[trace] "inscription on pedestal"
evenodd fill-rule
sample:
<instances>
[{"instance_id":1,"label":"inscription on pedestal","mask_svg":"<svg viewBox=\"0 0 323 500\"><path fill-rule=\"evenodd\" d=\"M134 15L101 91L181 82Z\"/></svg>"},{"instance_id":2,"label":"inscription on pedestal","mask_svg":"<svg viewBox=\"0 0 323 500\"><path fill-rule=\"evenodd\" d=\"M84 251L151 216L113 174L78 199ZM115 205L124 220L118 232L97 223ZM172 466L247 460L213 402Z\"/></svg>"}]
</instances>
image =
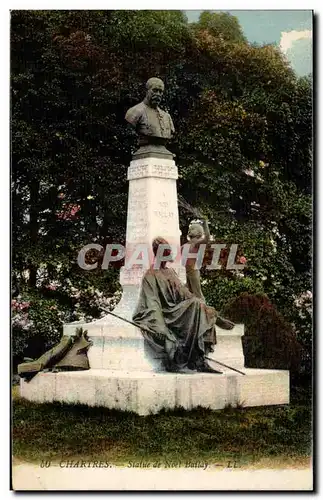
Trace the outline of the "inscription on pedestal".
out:
<instances>
[{"instance_id":1,"label":"inscription on pedestal","mask_svg":"<svg viewBox=\"0 0 323 500\"><path fill-rule=\"evenodd\" d=\"M153 166L152 164L152 175L158 177L162 177L173 178L177 179L178 177L177 167L175 166L154 164Z\"/></svg>"},{"instance_id":2,"label":"inscription on pedestal","mask_svg":"<svg viewBox=\"0 0 323 500\"><path fill-rule=\"evenodd\" d=\"M128 212L127 219L127 242L141 242L146 240L148 233L148 221L147 217L148 205L147 190L146 186L141 185L137 186L138 182L130 183L129 190Z\"/></svg>"},{"instance_id":3,"label":"inscription on pedestal","mask_svg":"<svg viewBox=\"0 0 323 500\"><path fill-rule=\"evenodd\" d=\"M164 211L158 210L154 210L154 214L158 217L163 218L167 218L167 219L175 217L174 216L174 212Z\"/></svg>"},{"instance_id":4,"label":"inscription on pedestal","mask_svg":"<svg viewBox=\"0 0 323 500\"><path fill-rule=\"evenodd\" d=\"M146 176L148 169L149 165L147 164L140 164L138 165L133 165L129 167L128 172L128 180L133 179L134 179Z\"/></svg>"},{"instance_id":5,"label":"inscription on pedestal","mask_svg":"<svg viewBox=\"0 0 323 500\"><path fill-rule=\"evenodd\" d=\"M178 170L176 166L172 160L169 164L151 164L147 163L141 164L136 164L134 160L132 165L129 166L127 179L131 180L148 177L156 177L172 179L178 179Z\"/></svg>"},{"instance_id":6,"label":"inscription on pedestal","mask_svg":"<svg viewBox=\"0 0 323 500\"><path fill-rule=\"evenodd\" d=\"M129 227L128 232L129 230L129 235L128 240L132 242L132 243L136 242L140 242L144 241L147 237L148 233L148 225L147 223L143 223L141 224L137 224Z\"/></svg>"},{"instance_id":7,"label":"inscription on pedestal","mask_svg":"<svg viewBox=\"0 0 323 500\"><path fill-rule=\"evenodd\" d=\"M141 266L139 267L134 267L131 269L127 269L124 267L121 268L120 275L120 283L123 285L140 285L141 282L144 275L146 271L146 269Z\"/></svg>"}]
</instances>

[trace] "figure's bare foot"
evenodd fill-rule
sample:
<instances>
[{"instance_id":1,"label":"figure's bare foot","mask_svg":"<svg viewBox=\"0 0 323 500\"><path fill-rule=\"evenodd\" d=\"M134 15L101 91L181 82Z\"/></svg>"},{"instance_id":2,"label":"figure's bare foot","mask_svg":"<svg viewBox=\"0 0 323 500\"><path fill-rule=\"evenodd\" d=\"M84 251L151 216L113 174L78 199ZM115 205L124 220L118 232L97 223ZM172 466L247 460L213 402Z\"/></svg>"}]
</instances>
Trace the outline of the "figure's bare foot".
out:
<instances>
[{"instance_id":1,"label":"figure's bare foot","mask_svg":"<svg viewBox=\"0 0 323 500\"><path fill-rule=\"evenodd\" d=\"M166 371L181 374L193 374L197 372L197 370L195 369L190 368L186 366L183 367L179 367L174 365L166 368Z\"/></svg>"},{"instance_id":2,"label":"figure's bare foot","mask_svg":"<svg viewBox=\"0 0 323 500\"><path fill-rule=\"evenodd\" d=\"M216 325L223 329L230 330L231 330L234 328L235 324L229 320L223 318L219 316L218 316L216 320Z\"/></svg>"}]
</instances>

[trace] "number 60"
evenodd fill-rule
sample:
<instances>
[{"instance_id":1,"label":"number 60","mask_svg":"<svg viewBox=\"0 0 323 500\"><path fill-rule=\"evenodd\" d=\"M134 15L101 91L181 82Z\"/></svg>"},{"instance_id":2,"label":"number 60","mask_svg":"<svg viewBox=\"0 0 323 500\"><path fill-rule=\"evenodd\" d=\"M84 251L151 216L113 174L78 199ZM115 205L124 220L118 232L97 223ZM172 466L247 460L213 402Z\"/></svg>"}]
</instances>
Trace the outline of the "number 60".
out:
<instances>
[{"instance_id":1,"label":"number 60","mask_svg":"<svg viewBox=\"0 0 323 500\"><path fill-rule=\"evenodd\" d=\"M40 464L40 467L43 468L49 468L51 464L51 462L47 460L44 461L43 459Z\"/></svg>"}]
</instances>

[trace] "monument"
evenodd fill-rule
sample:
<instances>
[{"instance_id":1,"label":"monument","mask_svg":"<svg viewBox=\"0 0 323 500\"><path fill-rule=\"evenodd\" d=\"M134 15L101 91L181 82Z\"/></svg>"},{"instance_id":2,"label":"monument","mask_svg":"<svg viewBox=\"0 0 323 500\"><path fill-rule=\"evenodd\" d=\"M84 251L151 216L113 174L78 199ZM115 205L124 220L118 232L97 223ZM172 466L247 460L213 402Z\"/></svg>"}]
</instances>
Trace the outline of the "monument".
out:
<instances>
[{"instance_id":1,"label":"monument","mask_svg":"<svg viewBox=\"0 0 323 500\"><path fill-rule=\"evenodd\" d=\"M142 415L179 407L190 409L200 406L219 410L229 404L242 404L246 406L281 404L289 402L289 372L282 370L249 369L244 367L244 359L241 338L244 332L243 325L235 325L231 331L216 327L217 341L214 353L209 353L209 359L213 359L215 368L221 369L222 374L206 373L175 373L167 372L162 362L137 327L109 315L90 323L76 322L64 325L64 336L73 336L81 328L86 331L91 344L88 353L90 369L83 371L40 372L31 381L21 380L21 395L29 400L41 402L57 401L106 407L135 412ZM139 135L139 148L134 154L128 170L127 180L129 181L125 264L120 273L120 283L123 289L122 298L113 312L130 321L137 306L142 279L147 269L144 258L140 264L140 255L149 248L156 237L163 236L173 248L180 249L180 233L176 183L178 176L178 170L172 153L165 147L175 131L173 122L169 114L159 108L165 85L159 78L150 78L146 85L146 96L142 102L128 110L126 117L127 122ZM185 271L178 257L173 264L180 279L185 282ZM244 372L244 375L218 365L215 360ZM148 267L153 257L149 254Z\"/></svg>"}]
</instances>

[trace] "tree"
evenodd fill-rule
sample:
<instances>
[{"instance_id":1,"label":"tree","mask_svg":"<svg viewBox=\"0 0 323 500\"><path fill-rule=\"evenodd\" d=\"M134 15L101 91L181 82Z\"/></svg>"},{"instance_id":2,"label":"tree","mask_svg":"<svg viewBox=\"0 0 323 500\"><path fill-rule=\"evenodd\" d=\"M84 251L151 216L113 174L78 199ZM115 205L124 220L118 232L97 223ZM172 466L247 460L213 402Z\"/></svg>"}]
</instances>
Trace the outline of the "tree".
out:
<instances>
[{"instance_id":1,"label":"tree","mask_svg":"<svg viewBox=\"0 0 323 500\"><path fill-rule=\"evenodd\" d=\"M209 32L212 36L219 38L222 40L228 41L236 43L240 43L247 42L242 29L236 16L234 16L227 12L217 12L203 11L200 15L199 19L195 26L196 30L205 30Z\"/></svg>"}]
</instances>

